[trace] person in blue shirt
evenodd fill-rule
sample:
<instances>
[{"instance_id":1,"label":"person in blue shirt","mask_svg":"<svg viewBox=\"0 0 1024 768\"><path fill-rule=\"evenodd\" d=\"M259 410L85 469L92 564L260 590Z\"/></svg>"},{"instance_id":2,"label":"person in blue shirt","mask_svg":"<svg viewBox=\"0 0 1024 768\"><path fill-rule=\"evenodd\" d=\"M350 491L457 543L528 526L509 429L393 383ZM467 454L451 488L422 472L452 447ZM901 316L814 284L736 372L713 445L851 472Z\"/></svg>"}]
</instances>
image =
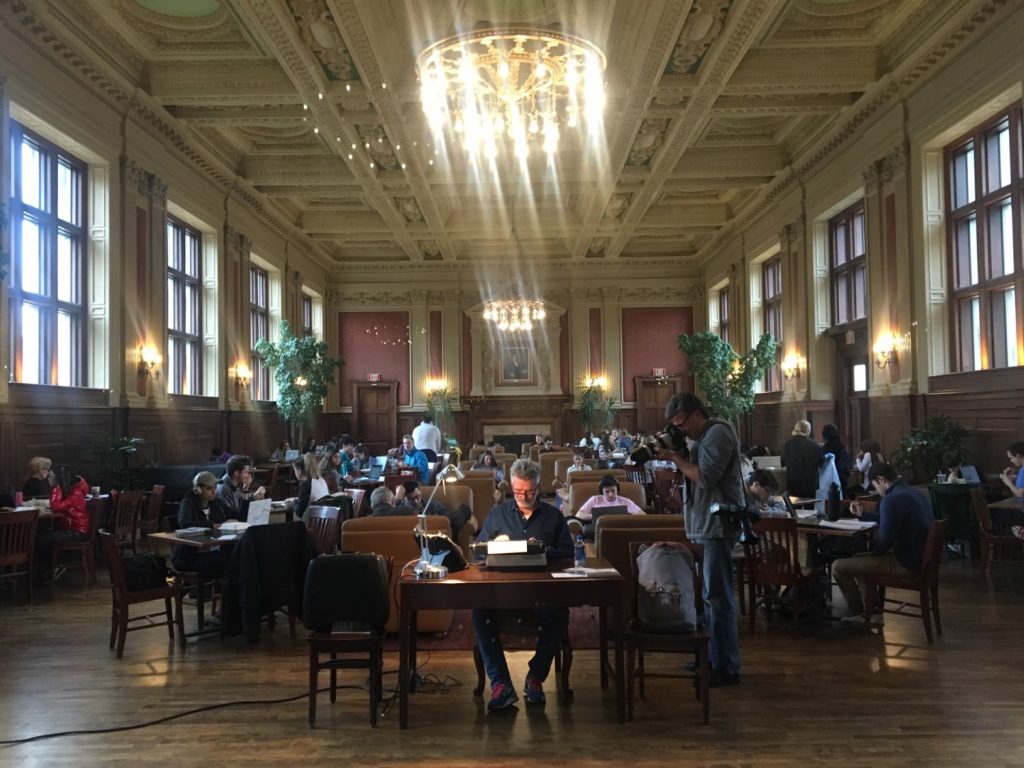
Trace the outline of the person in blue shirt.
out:
<instances>
[{"instance_id":1,"label":"person in blue shirt","mask_svg":"<svg viewBox=\"0 0 1024 768\"><path fill-rule=\"evenodd\" d=\"M1006 467L1000 477L1004 483L1015 497L1024 497L1024 442L1018 441L1011 444L1007 450L1007 456L1011 462L1011 466Z\"/></svg>"},{"instance_id":2,"label":"person in blue shirt","mask_svg":"<svg viewBox=\"0 0 1024 768\"><path fill-rule=\"evenodd\" d=\"M929 531L934 515L928 497L903 482L889 463L877 463L869 471L869 479L876 493L883 497L877 515L864 511L856 501L851 504L850 510L853 515L867 520L878 519L879 525L874 546L870 552L853 557L836 560L833 564L832 573L847 602L849 619L854 620L863 614L864 584L857 581L861 577L873 574L900 576L912 576L920 572ZM879 622L880 615L874 621Z\"/></svg>"},{"instance_id":3,"label":"person in blue shirt","mask_svg":"<svg viewBox=\"0 0 1024 768\"><path fill-rule=\"evenodd\" d=\"M421 451L416 448L413 439L410 434L403 437L402 453L404 466L414 468L418 471L417 479L422 484L427 484L429 480L429 469L427 456Z\"/></svg>"},{"instance_id":4,"label":"person in blue shirt","mask_svg":"<svg viewBox=\"0 0 1024 768\"><path fill-rule=\"evenodd\" d=\"M573 557L573 543L565 520L559 511L539 499L540 465L529 459L518 459L510 468L510 481L513 498L495 507L490 511L478 536L478 541L535 539L545 543L549 562ZM518 701L505 658L500 636L499 611L474 609L473 624L477 642L491 686L491 696L487 709L494 711L506 708ZM539 627L535 654L531 660L524 684L524 694L528 704L544 704L543 685L568 626L568 609L564 607L539 605L534 607Z\"/></svg>"}]
</instances>

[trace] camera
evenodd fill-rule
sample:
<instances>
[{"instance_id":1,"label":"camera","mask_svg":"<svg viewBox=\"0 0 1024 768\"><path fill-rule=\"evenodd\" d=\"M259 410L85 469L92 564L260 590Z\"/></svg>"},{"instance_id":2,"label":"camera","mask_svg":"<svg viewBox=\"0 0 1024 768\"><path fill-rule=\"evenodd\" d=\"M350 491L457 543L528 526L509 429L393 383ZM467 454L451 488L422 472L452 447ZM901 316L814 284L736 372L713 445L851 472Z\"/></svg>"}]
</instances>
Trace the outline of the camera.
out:
<instances>
[{"instance_id":1,"label":"camera","mask_svg":"<svg viewBox=\"0 0 1024 768\"><path fill-rule=\"evenodd\" d=\"M757 542L759 537L753 529L752 524L760 520L759 514L751 507L721 502L717 502L710 505L710 514L716 514L726 517L740 529L738 540L742 544Z\"/></svg>"},{"instance_id":2,"label":"camera","mask_svg":"<svg viewBox=\"0 0 1024 768\"><path fill-rule=\"evenodd\" d=\"M684 458L688 459L689 455L686 438L681 429L669 423L663 431L651 437L631 453L629 458L632 463L638 465L643 465L654 457L657 451L663 449L677 452L682 454Z\"/></svg>"}]
</instances>

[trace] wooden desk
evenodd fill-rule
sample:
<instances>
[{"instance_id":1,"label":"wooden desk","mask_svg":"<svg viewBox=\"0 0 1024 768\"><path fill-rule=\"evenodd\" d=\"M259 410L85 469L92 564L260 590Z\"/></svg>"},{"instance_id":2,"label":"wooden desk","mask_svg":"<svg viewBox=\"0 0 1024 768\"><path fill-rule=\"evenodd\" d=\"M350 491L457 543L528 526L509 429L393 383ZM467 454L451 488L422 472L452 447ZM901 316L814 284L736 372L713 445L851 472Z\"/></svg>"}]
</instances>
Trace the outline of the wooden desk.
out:
<instances>
[{"instance_id":1,"label":"wooden desk","mask_svg":"<svg viewBox=\"0 0 1024 768\"><path fill-rule=\"evenodd\" d=\"M180 536L173 532L154 532L147 535L147 540L163 544L187 546L203 551L236 542L241 538L241 531L231 539L215 538L207 534L191 536Z\"/></svg>"},{"instance_id":2,"label":"wooden desk","mask_svg":"<svg viewBox=\"0 0 1024 768\"><path fill-rule=\"evenodd\" d=\"M1024 497L1012 497L991 503L987 505L990 510L995 509L1024 510Z\"/></svg>"},{"instance_id":3,"label":"wooden desk","mask_svg":"<svg viewBox=\"0 0 1024 768\"><path fill-rule=\"evenodd\" d=\"M836 528L826 525L821 524L827 520L815 518L797 519L797 527L799 531L809 535L826 535L844 537L848 538L860 533L867 533L870 537L878 527L878 522L872 522L870 526L862 528L858 530L841 528Z\"/></svg>"},{"instance_id":4,"label":"wooden desk","mask_svg":"<svg viewBox=\"0 0 1024 768\"><path fill-rule=\"evenodd\" d=\"M626 581L621 575L579 578L554 578L550 571L534 572L501 572L474 565L443 580L418 580L410 575L400 580L400 666L399 670L400 728L408 728L408 697L412 673L416 668L416 615L419 610L436 609L477 608L531 609L536 604L563 606L593 605L613 609L614 615L616 711L619 723L625 722L624 662L622 639L625 619ZM611 568L607 560L589 557L588 567ZM551 567L557 571L572 566L571 561L560 561Z\"/></svg>"}]
</instances>

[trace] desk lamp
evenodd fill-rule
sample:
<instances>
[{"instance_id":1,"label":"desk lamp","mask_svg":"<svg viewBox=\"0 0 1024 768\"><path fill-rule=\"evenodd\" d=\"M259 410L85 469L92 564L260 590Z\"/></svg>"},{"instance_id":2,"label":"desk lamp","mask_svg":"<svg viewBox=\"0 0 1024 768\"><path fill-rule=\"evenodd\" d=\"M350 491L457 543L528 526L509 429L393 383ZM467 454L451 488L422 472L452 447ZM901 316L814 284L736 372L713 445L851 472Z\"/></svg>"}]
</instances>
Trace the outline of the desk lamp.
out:
<instances>
[{"instance_id":1,"label":"desk lamp","mask_svg":"<svg viewBox=\"0 0 1024 768\"><path fill-rule=\"evenodd\" d=\"M437 492L444 483L464 478L464 474L460 471L456 465L448 465L441 470L436 477L434 490L428 500L419 513L419 528L417 533L421 546L421 558L413 570L417 579L445 579L448 574L448 569L442 563L448 552L446 551L434 554L430 553L426 522L427 512Z\"/></svg>"}]
</instances>

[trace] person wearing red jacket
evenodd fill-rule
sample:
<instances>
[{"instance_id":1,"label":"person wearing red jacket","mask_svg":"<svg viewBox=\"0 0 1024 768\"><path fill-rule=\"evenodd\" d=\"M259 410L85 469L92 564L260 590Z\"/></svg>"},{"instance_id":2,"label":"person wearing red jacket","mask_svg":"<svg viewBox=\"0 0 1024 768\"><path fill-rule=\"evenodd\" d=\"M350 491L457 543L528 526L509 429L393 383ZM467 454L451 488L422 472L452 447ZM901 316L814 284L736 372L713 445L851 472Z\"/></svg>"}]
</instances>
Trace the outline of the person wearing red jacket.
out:
<instances>
[{"instance_id":1,"label":"person wearing red jacket","mask_svg":"<svg viewBox=\"0 0 1024 768\"><path fill-rule=\"evenodd\" d=\"M90 518L86 496L90 490L87 481L79 476L72 475L69 467L63 463L54 467L54 486L51 491L50 508L54 515L52 529L37 534L35 551L36 573L55 580L65 571L59 564L51 575L49 566L51 561L53 545L60 541L86 541L91 534Z\"/></svg>"}]
</instances>

